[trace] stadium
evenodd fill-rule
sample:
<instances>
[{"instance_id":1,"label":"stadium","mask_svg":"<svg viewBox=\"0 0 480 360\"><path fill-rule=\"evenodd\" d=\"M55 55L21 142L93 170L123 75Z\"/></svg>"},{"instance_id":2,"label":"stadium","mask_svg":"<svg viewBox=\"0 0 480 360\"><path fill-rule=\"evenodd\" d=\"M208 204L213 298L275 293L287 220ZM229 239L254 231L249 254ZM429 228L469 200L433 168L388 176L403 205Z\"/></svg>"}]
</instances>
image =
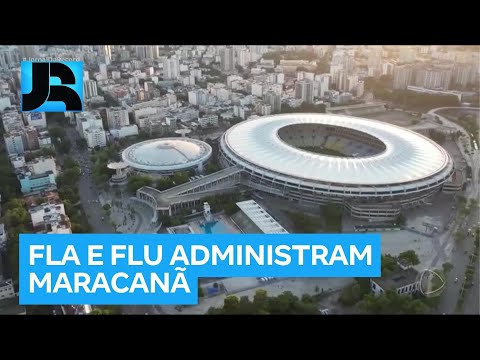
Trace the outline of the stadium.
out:
<instances>
[{"instance_id":1,"label":"stadium","mask_svg":"<svg viewBox=\"0 0 480 360\"><path fill-rule=\"evenodd\" d=\"M192 169L201 172L204 164L208 161L212 154L212 150L211 146L204 142L198 140L187 138L161 138L157 139L148 140L131 145L122 152L122 159L124 163L137 172L142 173L169 175L179 171L183 171Z\"/></svg>"},{"instance_id":2,"label":"stadium","mask_svg":"<svg viewBox=\"0 0 480 360\"><path fill-rule=\"evenodd\" d=\"M431 140L410 130L378 121L347 116L324 114L302 114L275 115L242 122L225 131L220 144L221 160L224 166L236 166L243 169L242 183L261 191L298 201L323 204L330 202L342 203L352 216L372 218L391 218L399 215L401 207L421 205L429 197L440 190L454 173L454 164L447 151Z\"/></svg>"},{"instance_id":3,"label":"stadium","mask_svg":"<svg viewBox=\"0 0 480 360\"><path fill-rule=\"evenodd\" d=\"M259 195L266 193L281 198L308 205L339 204L353 217L379 221L395 219L404 208L419 206L428 202L430 197L443 190L444 184L451 184L455 170L453 160L443 148L430 139L410 130L378 121L343 115L301 113L275 115L244 121L228 129L219 140L219 159L223 169L217 172L161 192L152 187L142 187L137 192L137 199L151 206L154 211L153 221L161 214L176 214L183 208L193 208L200 205L206 196L235 191L240 188L253 190Z\"/></svg>"}]
</instances>

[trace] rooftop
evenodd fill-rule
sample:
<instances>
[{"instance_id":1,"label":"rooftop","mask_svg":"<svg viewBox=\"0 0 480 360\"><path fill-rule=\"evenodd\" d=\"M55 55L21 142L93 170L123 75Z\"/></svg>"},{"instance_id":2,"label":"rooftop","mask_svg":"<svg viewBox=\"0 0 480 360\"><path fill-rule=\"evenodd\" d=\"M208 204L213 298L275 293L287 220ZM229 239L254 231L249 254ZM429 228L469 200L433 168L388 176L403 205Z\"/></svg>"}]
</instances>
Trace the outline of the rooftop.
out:
<instances>
[{"instance_id":1,"label":"rooftop","mask_svg":"<svg viewBox=\"0 0 480 360\"><path fill-rule=\"evenodd\" d=\"M442 147L426 137L407 129L379 121L349 116L307 113L297 114L293 113L261 117L261 121L255 120L244 121L228 129L224 136L225 148L243 164L250 166L256 166L271 172L300 178L305 181L361 185L381 185L404 184L418 181L431 177L441 178L453 166L449 155ZM305 131L311 131L317 125L319 130L334 128L341 132L367 134L385 145L385 150L374 155L363 157L336 157L309 152L296 148L280 138L279 130L289 127L293 141L315 144L319 141L321 133L315 137ZM348 146L349 139L342 140L334 146Z\"/></svg>"},{"instance_id":2,"label":"rooftop","mask_svg":"<svg viewBox=\"0 0 480 360\"><path fill-rule=\"evenodd\" d=\"M173 234L194 234L194 232L190 225L186 224L182 224L184 225L180 225L172 227L168 227L167 229L168 233Z\"/></svg>"},{"instance_id":3,"label":"rooftop","mask_svg":"<svg viewBox=\"0 0 480 360\"><path fill-rule=\"evenodd\" d=\"M38 204L43 206L43 203L57 204L61 204L62 202L59 197L58 192L55 190L48 190L46 191L42 191L25 196L24 197L27 207L33 207L37 206L37 203L38 199L43 199L42 204Z\"/></svg>"},{"instance_id":4,"label":"rooftop","mask_svg":"<svg viewBox=\"0 0 480 360\"><path fill-rule=\"evenodd\" d=\"M248 201L237 202L236 204L245 214L263 233L268 234L277 234L288 233L279 223L258 204L253 200L246 200Z\"/></svg>"},{"instance_id":5,"label":"rooftop","mask_svg":"<svg viewBox=\"0 0 480 360\"><path fill-rule=\"evenodd\" d=\"M122 158L125 163L134 168L155 171L178 169L189 167L206 160L211 156L212 148L207 143L197 140L186 138L161 138L140 142L129 147L122 152Z\"/></svg>"},{"instance_id":6,"label":"rooftop","mask_svg":"<svg viewBox=\"0 0 480 360\"><path fill-rule=\"evenodd\" d=\"M386 290L393 289L397 289L414 283L417 281L418 271L413 268L409 268L405 270L403 270L398 266L397 270L392 272L385 276L381 278L373 278L372 280L377 284L383 289Z\"/></svg>"}]
</instances>

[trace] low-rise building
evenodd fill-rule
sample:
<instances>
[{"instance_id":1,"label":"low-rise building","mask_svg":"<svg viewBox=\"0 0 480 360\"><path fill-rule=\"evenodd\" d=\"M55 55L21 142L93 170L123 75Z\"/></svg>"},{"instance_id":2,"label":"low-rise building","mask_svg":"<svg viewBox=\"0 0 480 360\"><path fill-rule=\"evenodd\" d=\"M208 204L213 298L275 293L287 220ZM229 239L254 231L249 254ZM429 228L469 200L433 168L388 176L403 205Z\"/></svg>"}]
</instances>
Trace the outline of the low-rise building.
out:
<instances>
[{"instance_id":1,"label":"low-rise building","mask_svg":"<svg viewBox=\"0 0 480 360\"><path fill-rule=\"evenodd\" d=\"M31 218L32 223L34 227L39 225L39 224L44 222L47 217L53 214L59 214L66 215L64 205L62 202L55 202L49 203L44 203L40 205L29 208L29 211Z\"/></svg>"},{"instance_id":2,"label":"low-rise building","mask_svg":"<svg viewBox=\"0 0 480 360\"><path fill-rule=\"evenodd\" d=\"M33 160L26 163L26 165L33 175L37 175L45 173L50 171L54 174L55 178L58 174L57 167L55 160L55 158L51 156L43 156L45 157L40 157L36 158Z\"/></svg>"},{"instance_id":3,"label":"low-rise building","mask_svg":"<svg viewBox=\"0 0 480 360\"><path fill-rule=\"evenodd\" d=\"M54 234L72 234L71 228L71 224L69 219L67 215L62 214L58 213L53 213L44 217L44 221L38 224L34 229L35 233Z\"/></svg>"},{"instance_id":4,"label":"low-rise building","mask_svg":"<svg viewBox=\"0 0 480 360\"><path fill-rule=\"evenodd\" d=\"M205 127L211 126L214 127L218 126L218 115L214 114L210 115L205 115L205 116L198 119L200 126Z\"/></svg>"},{"instance_id":5,"label":"low-rise building","mask_svg":"<svg viewBox=\"0 0 480 360\"><path fill-rule=\"evenodd\" d=\"M10 299L15 297L16 295L12 279L2 280L0 278L0 300Z\"/></svg>"},{"instance_id":6,"label":"low-rise building","mask_svg":"<svg viewBox=\"0 0 480 360\"><path fill-rule=\"evenodd\" d=\"M56 189L49 189L36 193L32 193L23 197L27 208L29 209L46 203L51 204L62 204L61 200Z\"/></svg>"},{"instance_id":7,"label":"low-rise building","mask_svg":"<svg viewBox=\"0 0 480 360\"><path fill-rule=\"evenodd\" d=\"M254 200L248 200L235 203L239 207L240 211L233 215L232 219L235 223L244 233L269 234L288 234L288 231L281 225L263 208Z\"/></svg>"},{"instance_id":8,"label":"low-rise building","mask_svg":"<svg viewBox=\"0 0 480 360\"><path fill-rule=\"evenodd\" d=\"M102 127L90 127L85 130L85 136L87 143L88 148L92 149L96 147L100 147L101 148L106 146L107 144L106 138L106 134Z\"/></svg>"},{"instance_id":9,"label":"low-rise building","mask_svg":"<svg viewBox=\"0 0 480 360\"><path fill-rule=\"evenodd\" d=\"M30 172L23 172L17 175L17 179L19 180L21 187L21 192L25 194L26 193L45 190L53 185L56 185L55 177L54 173L50 171L42 174L34 175Z\"/></svg>"},{"instance_id":10,"label":"low-rise building","mask_svg":"<svg viewBox=\"0 0 480 360\"><path fill-rule=\"evenodd\" d=\"M418 291L418 284L417 279L418 275L418 271L411 267L407 268L402 268L399 264L395 271L392 271L387 275L380 278L371 278L370 283L372 291L375 295L380 295L384 293L388 290L394 290L397 294L404 295L412 295Z\"/></svg>"},{"instance_id":11,"label":"low-rise building","mask_svg":"<svg viewBox=\"0 0 480 360\"><path fill-rule=\"evenodd\" d=\"M124 126L117 128L110 129L110 134L111 134L113 138L124 138L130 136L138 135L138 126L135 124L132 125Z\"/></svg>"}]
</instances>

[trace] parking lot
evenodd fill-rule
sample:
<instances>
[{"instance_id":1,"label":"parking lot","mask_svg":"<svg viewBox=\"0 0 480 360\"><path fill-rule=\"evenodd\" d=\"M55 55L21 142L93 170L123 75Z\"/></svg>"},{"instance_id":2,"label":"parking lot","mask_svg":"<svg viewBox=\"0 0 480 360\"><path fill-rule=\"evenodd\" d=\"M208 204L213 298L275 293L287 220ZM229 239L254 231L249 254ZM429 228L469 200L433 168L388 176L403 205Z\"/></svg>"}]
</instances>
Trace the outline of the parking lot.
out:
<instances>
[{"instance_id":1,"label":"parking lot","mask_svg":"<svg viewBox=\"0 0 480 360\"><path fill-rule=\"evenodd\" d=\"M201 298L198 305L181 307L169 306L162 306L162 311L166 314L190 314L201 315L206 313L210 307L222 307L225 297L230 295L234 295L238 297L247 296L252 300L257 289L266 289L268 296L277 296L286 291L289 291L300 298L304 294L308 294L312 295L323 292L336 292L353 282L353 278L278 278L266 283L261 281L257 278L229 278L221 280L229 291L216 296Z\"/></svg>"},{"instance_id":2,"label":"parking lot","mask_svg":"<svg viewBox=\"0 0 480 360\"><path fill-rule=\"evenodd\" d=\"M405 127L411 125L413 119L418 120L420 118L410 115L409 113L401 111L388 111L384 112L377 113L365 115L366 118L378 120L390 123L391 124Z\"/></svg>"}]
</instances>

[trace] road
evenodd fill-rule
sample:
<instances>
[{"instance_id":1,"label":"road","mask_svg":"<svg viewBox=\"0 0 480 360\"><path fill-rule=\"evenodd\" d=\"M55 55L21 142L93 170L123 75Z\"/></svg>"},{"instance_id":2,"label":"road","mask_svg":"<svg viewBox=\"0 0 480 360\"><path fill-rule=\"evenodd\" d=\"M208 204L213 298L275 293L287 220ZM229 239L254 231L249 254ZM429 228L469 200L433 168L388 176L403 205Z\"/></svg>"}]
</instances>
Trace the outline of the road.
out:
<instances>
[{"instance_id":1,"label":"road","mask_svg":"<svg viewBox=\"0 0 480 360\"><path fill-rule=\"evenodd\" d=\"M68 137L72 143L71 156L80 163L83 175L79 179L79 193L81 202L90 224L94 233L115 233L115 231L107 219L101 220L105 215L98 198L98 192L89 171L91 169L90 156L87 150L79 151L75 141L80 138L74 127L67 127L66 132ZM121 311L125 314L148 314L157 315L162 313L160 306L144 306L136 305L134 306L123 306ZM133 233L138 232L143 222L142 216L138 216L138 221Z\"/></svg>"},{"instance_id":2,"label":"road","mask_svg":"<svg viewBox=\"0 0 480 360\"><path fill-rule=\"evenodd\" d=\"M465 239L456 244L450 262L453 266L453 269L448 276L446 287L442 295L442 299L438 311L440 313L451 314L455 313L456 306L459 296L466 267L469 263L469 255L473 250L473 237L467 236ZM471 154L471 146L470 141L466 142L470 153L466 153L459 140L457 144L468 165L472 168L472 178L464 194L467 199L479 199L480 175L480 153L478 150ZM480 300L479 295L479 291L478 258L477 265L474 281L474 286L467 290L463 310L464 313L473 314L480 314L479 305ZM462 127L454 122L438 114L437 111L445 109L467 109L480 111L480 108L462 107L446 107L433 109L427 112L431 116L438 116L443 123L449 126L454 127L470 139L470 134ZM478 205L460 224L458 228L466 233L469 229L478 225L479 213ZM458 278L458 282L455 282L455 278Z\"/></svg>"},{"instance_id":3,"label":"road","mask_svg":"<svg viewBox=\"0 0 480 360\"><path fill-rule=\"evenodd\" d=\"M91 168L90 155L87 150L79 151L75 141L80 138L74 127L65 127L66 133L72 144L70 154L76 161L80 163L82 170L82 175L79 181L79 193L82 206L94 233L116 233L109 221L105 216L104 212L98 199L98 192L91 175L89 173Z\"/></svg>"}]
</instances>

